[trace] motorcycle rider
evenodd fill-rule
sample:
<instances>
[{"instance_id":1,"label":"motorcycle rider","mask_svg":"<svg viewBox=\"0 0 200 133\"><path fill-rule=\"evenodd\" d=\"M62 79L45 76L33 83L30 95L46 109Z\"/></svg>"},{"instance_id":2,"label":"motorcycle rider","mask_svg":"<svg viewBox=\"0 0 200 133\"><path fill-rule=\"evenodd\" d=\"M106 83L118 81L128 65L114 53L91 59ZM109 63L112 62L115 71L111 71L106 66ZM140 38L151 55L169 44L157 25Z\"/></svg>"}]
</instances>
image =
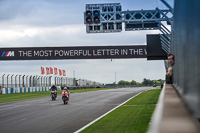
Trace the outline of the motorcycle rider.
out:
<instances>
[{"instance_id":1,"label":"motorcycle rider","mask_svg":"<svg viewBox=\"0 0 200 133\"><path fill-rule=\"evenodd\" d=\"M70 92L69 91L69 87L64 87L62 94L63 93L66 91L68 95L69 98Z\"/></svg>"},{"instance_id":2,"label":"motorcycle rider","mask_svg":"<svg viewBox=\"0 0 200 133\"><path fill-rule=\"evenodd\" d=\"M55 85L52 85L51 89L50 87L50 90L55 92L56 98L57 96L57 87Z\"/></svg>"}]
</instances>

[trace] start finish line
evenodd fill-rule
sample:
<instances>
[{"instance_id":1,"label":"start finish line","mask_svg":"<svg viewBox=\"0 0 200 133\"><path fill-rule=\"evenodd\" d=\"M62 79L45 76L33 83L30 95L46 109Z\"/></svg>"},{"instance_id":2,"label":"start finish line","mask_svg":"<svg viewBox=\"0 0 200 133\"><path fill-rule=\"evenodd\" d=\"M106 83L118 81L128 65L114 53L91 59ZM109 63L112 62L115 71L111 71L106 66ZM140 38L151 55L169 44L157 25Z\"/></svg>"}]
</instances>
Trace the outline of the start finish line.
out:
<instances>
[{"instance_id":1,"label":"start finish line","mask_svg":"<svg viewBox=\"0 0 200 133\"><path fill-rule=\"evenodd\" d=\"M70 59L107 59L128 58L146 58L147 54L146 45L128 45L124 46L91 46L63 47L28 47L8 48L0 48L0 60L49 60Z\"/></svg>"}]
</instances>

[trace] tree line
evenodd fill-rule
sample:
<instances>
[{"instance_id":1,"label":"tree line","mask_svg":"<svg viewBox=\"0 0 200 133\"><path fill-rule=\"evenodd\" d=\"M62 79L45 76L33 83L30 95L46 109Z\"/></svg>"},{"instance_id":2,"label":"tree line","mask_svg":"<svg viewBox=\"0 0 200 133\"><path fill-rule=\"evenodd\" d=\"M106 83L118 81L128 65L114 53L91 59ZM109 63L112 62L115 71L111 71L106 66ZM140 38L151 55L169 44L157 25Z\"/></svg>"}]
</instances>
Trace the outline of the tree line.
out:
<instances>
[{"instance_id":1,"label":"tree line","mask_svg":"<svg viewBox=\"0 0 200 133\"><path fill-rule=\"evenodd\" d=\"M164 82L164 80L160 79L156 80L152 80L144 78L142 82L141 83L139 82L134 81L136 80L129 81L131 82L122 80L121 79L118 83L118 85L131 85L146 86L153 86L154 85L159 86L163 84Z\"/></svg>"}]
</instances>

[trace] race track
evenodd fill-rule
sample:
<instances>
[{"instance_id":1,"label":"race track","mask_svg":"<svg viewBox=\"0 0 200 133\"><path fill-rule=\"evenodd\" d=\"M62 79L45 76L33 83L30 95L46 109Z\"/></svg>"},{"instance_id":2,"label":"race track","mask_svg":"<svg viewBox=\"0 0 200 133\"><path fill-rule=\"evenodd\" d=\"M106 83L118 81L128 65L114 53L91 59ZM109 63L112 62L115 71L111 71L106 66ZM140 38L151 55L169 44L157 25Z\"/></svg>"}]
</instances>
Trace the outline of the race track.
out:
<instances>
[{"instance_id":1,"label":"race track","mask_svg":"<svg viewBox=\"0 0 200 133\"><path fill-rule=\"evenodd\" d=\"M95 91L80 93L74 93L70 95L70 100L68 104L64 105L61 99L61 95L57 97L56 101L51 101L50 95L49 97L28 100L22 101L3 104L0 104L0 132L3 133L58 133L64 132L71 133L76 131L95 119L122 103L133 96L143 91L153 88L154 87L138 87L136 88L125 88L105 90Z\"/></svg>"}]
</instances>

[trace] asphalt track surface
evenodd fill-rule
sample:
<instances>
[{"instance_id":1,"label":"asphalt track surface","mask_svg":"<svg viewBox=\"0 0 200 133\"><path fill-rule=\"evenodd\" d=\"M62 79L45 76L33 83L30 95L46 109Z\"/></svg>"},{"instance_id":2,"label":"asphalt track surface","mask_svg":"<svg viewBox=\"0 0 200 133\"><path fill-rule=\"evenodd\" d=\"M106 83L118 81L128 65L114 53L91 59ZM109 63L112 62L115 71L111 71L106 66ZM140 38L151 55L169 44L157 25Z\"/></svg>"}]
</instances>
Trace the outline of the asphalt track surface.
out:
<instances>
[{"instance_id":1,"label":"asphalt track surface","mask_svg":"<svg viewBox=\"0 0 200 133\"><path fill-rule=\"evenodd\" d=\"M81 93L74 93L70 95L70 100L68 104L64 105L60 94L55 101L51 101L50 95L49 97L47 97L29 100L15 102L3 104L0 104L0 132L3 133L59 133L64 132L71 133L76 131L89 123L112 109L135 95L146 90L153 88L154 87L139 87L135 88L125 88L105 90L85 92Z\"/></svg>"}]
</instances>

